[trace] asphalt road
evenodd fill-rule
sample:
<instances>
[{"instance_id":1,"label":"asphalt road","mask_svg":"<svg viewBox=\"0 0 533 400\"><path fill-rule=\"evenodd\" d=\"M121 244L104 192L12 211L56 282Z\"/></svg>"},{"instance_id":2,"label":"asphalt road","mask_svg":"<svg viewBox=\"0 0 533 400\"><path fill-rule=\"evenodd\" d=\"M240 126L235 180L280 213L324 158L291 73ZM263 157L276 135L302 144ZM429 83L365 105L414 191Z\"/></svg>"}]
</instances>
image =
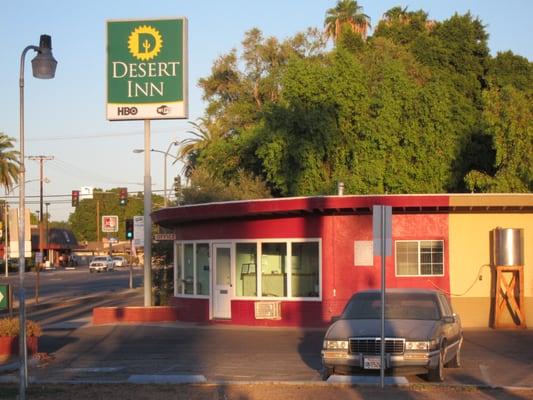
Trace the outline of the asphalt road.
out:
<instances>
[{"instance_id":1,"label":"asphalt road","mask_svg":"<svg viewBox=\"0 0 533 400\"><path fill-rule=\"evenodd\" d=\"M115 271L89 274L88 266L80 266L73 269L60 269L40 272L39 277L39 300L42 304L54 300L63 301L100 293L110 293L129 288L129 268L116 268ZM26 295L26 304L30 305L35 303L35 292L37 276L35 272L26 272L24 275L24 284ZM18 304L19 276L18 273L9 272L9 277L6 278L4 274L0 275L0 283L13 285L15 305ZM143 281L142 270L139 266L133 269L133 277L134 287L140 287Z\"/></svg>"}]
</instances>

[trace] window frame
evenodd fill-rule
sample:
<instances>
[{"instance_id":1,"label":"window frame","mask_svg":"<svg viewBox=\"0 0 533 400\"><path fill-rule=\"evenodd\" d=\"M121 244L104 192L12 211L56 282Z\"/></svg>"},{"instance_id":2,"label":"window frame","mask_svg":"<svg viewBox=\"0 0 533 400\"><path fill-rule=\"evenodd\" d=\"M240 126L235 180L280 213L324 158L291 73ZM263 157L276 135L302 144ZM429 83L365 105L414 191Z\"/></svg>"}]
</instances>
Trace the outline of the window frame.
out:
<instances>
[{"instance_id":1,"label":"window frame","mask_svg":"<svg viewBox=\"0 0 533 400\"><path fill-rule=\"evenodd\" d=\"M323 263L322 256L322 238L280 238L258 239L239 239L223 240L231 245L232 257L231 265L232 271L232 300L267 301L312 301L310 302L322 301L322 267ZM212 296L211 287L208 295L200 295L196 294L196 244L201 243L208 243L210 250L210 281L212 278L212 247L214 243L218 243L221 241L211 239L207 240L178 240L174 241L175 272L174 274L175 284L174 297L186 298L208 299ZM318 243L318 297L292 297L292 243L305 243L307 242ZM287 296L279 297L262 296L262 287L261 283L262 271L261 260L263 243L285 243L286 247L285 269L287 278ZM256 265L256 284L257 296L237 296L235 286L237 284L236 269L236 252L238 243L255 243L257 260ZM193 248L194 260L194 290L193 294L177 293L177 280L178 272L177 247L181 246L180 254L181 258L180 262L183 270L184 266L184 244L194 244Z\"/></svg>"},{"instance_id":2,"label":"window frame","mask_svg":"<svg viewBox=\"0 0 533 400\"><path fill-rule=\"evenodd\" d=\"M395 277L399 278L408 277L406 278L413 277L423 278L426 277L441 277L445 276L446 268L445 260L445 256L446 248L445 250L446 241L443 239L403 239L401 240L395 240L395 250L394 254L395 268ZM422 254L420 250L421 242L438 242L442 243L442 274L421 274L421 255ZM418 272L416 275L410 274L399 274L398 269L398 243L417 243L417 266ZM432 271L433 269L433 263L432 265Z\"/></svg>"},{"instance_id":3,"label":"window frame","mask_svg":"<svg viewBox=\"0 0 533 400\"><path fill-rule=\"evenodd\" d=\"M322 301L322 238L271 238L267 239L236 239L231 241L235 255L237 243L256 243L257 249L256 282L257 296L236 296L234 292L233 300L272 301ZM318 297L292 297L292 243L304 243L307 242L318 243ZM262 284L261 280L262 274L262 267L261 263L262 251L262 243L285 243L287 247L286 249L285 268L287 279L287 296L280 297L262 296ZM233 264L236 260L236 257L233 257ZM233 268L234 272L236 267L234 263ZM232 284L236 285L236 281Z\"/></svg>"},{"instance_id":4,"label":"window frame","mask_svg":"<svg viewBox=\"0 0 533 400\"><path fill-rule=\"evenodd\" d=\"M211 271L212 253L211 255L213 241L209 240L203 240L185 241L175 240L174 245L175 268L174 275L174 297L186 298L209 299L211 295ZM193 294L178 293L178 262L177 247L181 247L180 254L180 262L183 274L185 266L184 263L185 254L184 247L188 244L193 244ZM197 294L197 244L207 244L209 249L209 263L210 267L209 276L209 293L206 295ZM183 285L183 290L185 290L185 286Z\"/></svg>"}]
</instances>

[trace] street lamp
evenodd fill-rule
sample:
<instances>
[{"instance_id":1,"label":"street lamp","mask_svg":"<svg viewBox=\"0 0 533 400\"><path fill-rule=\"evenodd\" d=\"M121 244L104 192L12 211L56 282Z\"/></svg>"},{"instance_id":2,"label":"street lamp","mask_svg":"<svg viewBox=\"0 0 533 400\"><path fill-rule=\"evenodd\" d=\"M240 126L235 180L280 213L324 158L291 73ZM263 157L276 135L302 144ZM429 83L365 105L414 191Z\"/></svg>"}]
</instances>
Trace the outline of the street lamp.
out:
<instances>
[{"instance_id":1,"label":"street lamp","mask_svg":"<svg viewBox=\"0 0 533 400\"><path fill-rule=\"evenodd\" d=\"M39 46L30 45L25 48L21 55L20 66L19 85L20 101L19 99L20 115L20 127L19 182L21 183L19 189L19 213L18 217L19 229L18 242L19 248L19 276L20 280L19 297L19 317L20 323L19 346L20 367L19 396L20 399L25 399L25 392L28 384L27 379L27 354L26 343L25 310L24 274L25 266L25 211L25 179L24 148L24 61L27 52L31 50L35 51L39 54L32 60L32 66L33 76L40 79L54 79L57 63L52 54L51 36L47 35L41 35L40 38Z\"/></svg>"},{"instance_id":2,"label":"street lamp","mask_svg":"<svg viewBox=\"0 0 533 400\"><path fill-rule=\"evenodd\" d=\"M170 150L173 145L177 146L181 143L178 141L174 141L169 144L169 145L166 152L160 150L154 149L149 150L152 152L156 152L164 154L164 207L167 207L168 196L167 195L167 158L169 155ZM134 149L133 152L136 153L140 153L144 152L144 149ZM170 156L177 160L178 158L174 156Z\"/></svg>"}]
</instances>

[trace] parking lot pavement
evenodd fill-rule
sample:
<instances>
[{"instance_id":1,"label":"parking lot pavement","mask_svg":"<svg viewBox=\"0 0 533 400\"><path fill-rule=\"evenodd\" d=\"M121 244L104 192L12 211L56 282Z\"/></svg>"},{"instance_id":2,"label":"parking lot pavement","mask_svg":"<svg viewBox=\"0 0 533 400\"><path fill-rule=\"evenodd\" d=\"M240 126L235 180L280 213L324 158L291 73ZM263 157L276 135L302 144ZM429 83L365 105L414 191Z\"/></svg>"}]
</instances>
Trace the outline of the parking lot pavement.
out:
<instances>
[{"instance_id":1,"label":"parking lot pavement","mask_svg":"<svg viewBox=\"0 0 533 400\"><path fill-rule=\"evenodd\" d=\"M207 382L320 382L320 352L323 330L277 329L211 325L207 326L182 323L167 324L87 326L73 330L47 330L40 341L39 350L50 354L51 358L30 369L30 377L39 382L64 382L68 381L103 382L129 382L132 378L156 381L205 378ZM463 367L458 369L446 369L446 384L471 385L486 387L533 387L533 346L533 330L504 331L484 330L466 330L463 352ZM426 383L423 376L407 376L409 383Z\"/></svg>"}]
</instances>

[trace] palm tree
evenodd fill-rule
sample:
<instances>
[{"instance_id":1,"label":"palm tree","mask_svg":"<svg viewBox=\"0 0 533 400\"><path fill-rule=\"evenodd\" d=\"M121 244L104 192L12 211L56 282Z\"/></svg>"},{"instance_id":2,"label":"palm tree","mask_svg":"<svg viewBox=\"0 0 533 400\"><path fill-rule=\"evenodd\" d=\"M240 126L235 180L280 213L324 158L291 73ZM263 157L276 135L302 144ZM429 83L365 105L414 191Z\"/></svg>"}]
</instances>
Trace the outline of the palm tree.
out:
<instances>
[{"instance_id":1,"label":"palm tree","mask_svg":"<svg viewBox=\"0 0 533 400\"><path fill-rule=\"evenodd\" d=\"M362 12L363 10L362 6L359 6L355 0L338 0L336 7L327 10L324 26L325 26L326 35L333 38L336 42L342 31L342 27L347 24L353 31L359 33L363 39L366 39L368 30L371 26L370 21L370 17Z\"/></svg>"},{"instance_id":2,"label":"palm tree","mask_svg":"<svg viewBox=\"0 0 533 400\"><path fill-rule=\"evenodd\" d=\"M433 29L436 25L436 21L428 19L428 14L421 10L414 12L407 12L408 7L407 6L403 8L398 6L392 8L383 14L382 20L386 26L390 26L394 23L398 23L401 25L405 25L412 24L414 20L421 22L422 26L429 30Z\"/></svg>"},{"instance_id":3,"label":"palm tree","mask_svg":"<svg viewBox=\"0 0 533 400\"><path fill-rule=\"evenodd\" d=\"M409 14L407 11L408 7L407 6L403 8L401 6L397 6L392 8L383 14L383 19L386 23L388 25L392 24L395 20L403 24L408 23L410 19Z\"/></svg>"},{"instance_id":4,"label":"palm tree","mask_svg":"<svg viewBox=\"0 0 533 400\"><path fill-rule=\"evenodd\" d=\"M183 162L184 166L182 171L186 178L190 177L194 168L198 154L202 150L215 140L219 136L211 121L207 118L199 118L197 123L190 121L189 123L193 126L193 130L186 131L194 136L186 139L181 142L181 146L176 157Z\"/></svg>"},{"instance_id":5,"label":"palm tree","mask_svg":"<svg viewBox=\"0 0 533 400\"><path fill-rule=\"evenodd\" d=\"M19 151L13 150L13 143L14 139L7 136L0 132L0 185L2 186L7 190L11 189L18 180L19 166L20 165L19 158Z\"/></svg>"}]
</instances>

